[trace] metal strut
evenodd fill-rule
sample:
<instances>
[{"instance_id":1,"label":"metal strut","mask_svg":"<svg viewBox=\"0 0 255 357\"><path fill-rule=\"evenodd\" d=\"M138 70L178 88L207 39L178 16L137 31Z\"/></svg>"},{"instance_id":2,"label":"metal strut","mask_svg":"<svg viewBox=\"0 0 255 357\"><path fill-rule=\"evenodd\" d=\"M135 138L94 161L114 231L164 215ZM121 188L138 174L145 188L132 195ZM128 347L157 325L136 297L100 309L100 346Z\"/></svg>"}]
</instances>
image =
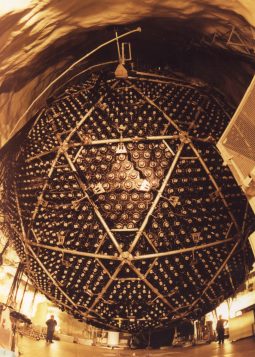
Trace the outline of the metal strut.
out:
<instances>
[{"instance_id":1,"label":"metal strut","mask_svg":"<svg viewBox=\"0 0 255 357\"><path fill-rule=\"evenodd\" d=\"M90 56L102 48L114 42L119 39L123 38L133 33L137 32L141 32L141 27L137 27L136 29L132 30L120 35L118 35L111 39L103 43L88 53L86 54L76 61L71 65L63 72L56 78L51 82L48 85L34 100L27 109L18 120L16 124L9 135L8 140L10 139L10 138L18 127L21 121L28 113L35 103L37 103L40 98L56 83L62 78L70 71L76 66Z\"/></svg>"}]
</instances>

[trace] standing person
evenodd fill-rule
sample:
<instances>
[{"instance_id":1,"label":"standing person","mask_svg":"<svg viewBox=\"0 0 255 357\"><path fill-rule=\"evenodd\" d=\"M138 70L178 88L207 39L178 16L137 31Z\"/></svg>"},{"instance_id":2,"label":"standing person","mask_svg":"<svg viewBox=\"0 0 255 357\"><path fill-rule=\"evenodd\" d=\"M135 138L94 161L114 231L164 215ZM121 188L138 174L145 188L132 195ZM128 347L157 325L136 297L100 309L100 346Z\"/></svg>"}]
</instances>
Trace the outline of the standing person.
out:
<instances>
[{"instance_id":1,"label":"standing person","mask_svg":"<svg viewBox=\"0 0 255 357\"><path fill-rule=\"evenodd\" d=\"M51 315L50 320L49 318L46 322L47 328L46 343L47 342L53 343L53 337L56 325L57 325L57 321L54 319L54 315Z\"/></svg>"},{"instance_id":2,"label":"standing person","mask_svg":"<svg viewBox=\"0 0 255 357\"><path fill-rule=\"evenodd\" d=\"M219 319L217 322L216 329L218 336L218 340L219 342L217 343L222 344L220 343L224 344L224 336L225 330L224 325L226 321L227 323L227 320L223 319L222 320L222 316L220 314Z\"/></svg>"}]
</instances>

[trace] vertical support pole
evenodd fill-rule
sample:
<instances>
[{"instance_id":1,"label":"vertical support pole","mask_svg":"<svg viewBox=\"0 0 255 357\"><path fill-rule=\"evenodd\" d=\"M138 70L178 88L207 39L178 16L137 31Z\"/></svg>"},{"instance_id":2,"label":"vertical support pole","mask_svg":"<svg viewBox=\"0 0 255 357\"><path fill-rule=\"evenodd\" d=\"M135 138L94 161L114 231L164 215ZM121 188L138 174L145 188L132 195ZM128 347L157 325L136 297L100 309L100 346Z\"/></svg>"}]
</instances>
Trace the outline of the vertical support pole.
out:
<instances>
[{"instance_id":1,"label":"vertical support pole","mask_svg":"<svg viewBox=\"0 0 255 357\"><path fill-rule=\"evenodd\" d=\"M30 317L32 317L33 311L35 300L37 293L37 289L35 289L34 292L33 297L31 302L31 306L30 311L31 309L31 313Z\"/></svg>"},{"instance_id":2,"label":"vertical support pole","mask_svg":"<svg viewBox=\"0 0 255 357\"><path fill-rule=\"evenodd\" d=\"M117 31L115 31L116 40L118 55L119 63L122 63L121 52L120 51L119 40Z\"/></svg>"},{"instance_id":3,"label":"vertical support pole","mask_svg":"<svg viewBox=\"0 0 255 357\"><path fill-rule=\"evenodd\" d=\"M28 283L28 276L27 278L23 292L19 307L18 311L19 311L20 313L21 309L23 302L27 287Z\"/></svg>"}]
</instances>

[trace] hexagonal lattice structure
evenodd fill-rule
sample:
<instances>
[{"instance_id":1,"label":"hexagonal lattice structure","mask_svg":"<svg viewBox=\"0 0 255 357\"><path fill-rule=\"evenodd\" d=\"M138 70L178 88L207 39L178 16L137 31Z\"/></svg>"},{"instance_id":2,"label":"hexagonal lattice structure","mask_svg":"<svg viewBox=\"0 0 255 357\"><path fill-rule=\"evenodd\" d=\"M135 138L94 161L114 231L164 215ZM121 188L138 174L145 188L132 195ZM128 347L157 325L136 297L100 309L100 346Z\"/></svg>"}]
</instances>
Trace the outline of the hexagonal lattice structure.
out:
<instances>
[{"instance_id":1,"label":"hexagonal lattice structure","mask_svg":"<svg viewBox=\"0 0 255 357\"><path fill-rule=\"evenodd\" d=\"M207 88L193 87L189 84L155 77L116 79L109 73L91 75L66 89L52 100L32 122L30 129L5 177L6 213L10 218L9 231L28 274L37 288L59 306L75 316L98 326L132 331L167 325L175 319L183 317L197 318L214 308L220 301L231 295L244 279L246 266L250 264L249 251L241 249L242 233L250 215L246 200L227 168L223 166L215 144L229 121L228 109L215 94L210 94Z\"/></svg>"}]
</instances>

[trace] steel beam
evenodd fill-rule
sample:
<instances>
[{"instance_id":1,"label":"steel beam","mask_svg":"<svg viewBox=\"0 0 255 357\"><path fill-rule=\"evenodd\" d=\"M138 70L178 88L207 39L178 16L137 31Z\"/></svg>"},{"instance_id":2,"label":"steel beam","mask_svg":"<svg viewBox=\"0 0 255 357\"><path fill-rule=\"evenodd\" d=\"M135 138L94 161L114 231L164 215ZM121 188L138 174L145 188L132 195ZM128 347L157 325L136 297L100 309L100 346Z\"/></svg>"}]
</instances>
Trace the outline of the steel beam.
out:
<instances>
[{"instance_id":1,"label":"steel beam","mask_svg":"<svg viewBox=\"0 0 255 357\"><path fill-rule=\"evenodd\" d=\"M184 253L191 252L203 249L206 249L214 246L228 243L232 241L234 241L235 238L230 238L206 244L204 244L199 246L195 246L187 248L180 249L164 252L149 254L144 255L134 256L132 260L136 261L139 260L149 259L156 258L164 257L168 256L181 254Z\"/></svg>"},{"instance_id":2,"label":"steel beam","mask_svg":"<svg viewBox=\"0 0 255 357\"><path fill-rule=\"evenodd\" d=\"M138 269L129 261L127 261L130 267L137 275L147 286L158 298L159 299L172 310L175 308L169 303L169 302L159 291L159 290L152 285L145 276L145 275L142 274L139 269Z\"/></svg>"},{"instance_id":3,"label":"steel beam","mask_svg":"<svg viewBox=\"0 0 255 357\"><path fill-rule=\"evenodd\" d=\"M62 151L61 147L59 147L55 159L51 162L51 167L48 174L48 178L43 187L41 193L38 198L37 201L35 208L32 214L31 221L32 224L36 216L40 205L43 199L43 196L46 189L48 185L49 180L51 177L54 171L56 165L59 158L62 153ZM82 118L75 129L70 132L70 133L63 143L63 145L68 142L75 133L75 132L86 120L91 114L94 110L97 104L102 101L106 94L102 95L104 96L101 96L97 103L93 105L90 109Z\"/></svg>"},{"instance_id":4,"label":"steel beam","mask_svg":"<svg viewBox=\"0 0 255 357\"><path fill-rule=\"evenodd\" d=\"M124 143L133 142L131 143L140 142L152 141L171 140L177 140L179 139L179 135L160 135L158 136L154 136L136 137L138 136L132 137L128 137L109 139L105 139L93 140L90 142L86 144L80 143L75 143L67 144L67 149L69 148L76 147L80 147L79 152L85 147L87 147L108 144L114 144L124 142ZM37 159L57 151L61 149L60 145L48 151L43 152L32 157L24 161L26 162L30 162ZM78 157L78 155L76 155L76 157L74 161L76 161Z\"/></svg>"},{"instance_id":5,"label":"steel beam","mask_svg":"<svg viewBox=\"0 0 255 357\"><path fill-rule=\"evenodd\" d=\"M90 308L88 308L86 315L92 311L94 311L94 309L99 302L103 297L104 295L112 284L126 262L124 261L122 261L115 271L111 278L110 278L106 284L102 289L100 294L98 296L94 301Z\"/></svg>"},{"instance_id":6,"label":"steel beam","mask_svg":"<svg viewBox=\"0 0 255 357\"><path fill-rule=\"evenodd\" d=\"M186 84L186 82L181 79L179 79L179 80L173 77L169 77L162 75L145 72L135 71L135 73L139 75L148 76L146 79L146 77L137 77L129 76L128 78L131 80L145 81L155 83L169 84L174 86L177 87L183 87L187 88L194 89L194 86ZM155 77L153 78L148 78L149 77Z\"/></svg>"},{"instance_id":7,"label":"steel beam","mask_svg":"<svg viewBox=\"0 0 255 357\"><path fill-rule=\"evenodd\" d=\"M68 254L72 254L77 256L86 257L109 260L118 260L116 261L123 260L118 256L114 256L101 254L95 253L84 252L70 249L62 248L54 246L46 245L48 244L43 244L31 241L26 239L24 241L27 245L34 246L41 248L50 250L51 251L55 251Z\"/></svg>"},{"instance_id":8,"label":"steel beam","mask_svg":"<svg viewBox=\"0 0 255 357\"><path fill-rule=\"evenodd\" d=\"M227 264L229 260L230 259L240 243L240 240L238 240L233 247L225 260L214 276L206 286L205 288L200 294L199 298L198 298L190 305L190 309L191 309L201 300L203 296L211 286L223 270ZM183 317L189 314L190 312L190 310L182 314L182 318Z\"/></svg>"},{"instance_id":9,"label":"steel beam","mask_svg":"<svg viewBox=\"0 0 255 357\"><path fill-rule=\"evenodd\" d=\"M142 92L142 91L129 81L128 82L131 86L133 88L149 103L154 107L161 112L167 121L179 132L183 131L179 128L179 127L169 115L165 113L165 111L152 100Z\"/></svg>"},{"instance_id":10,"label":"steel beam","mask_svg":"<svg viewBox=\"0 0 255 357\"><path fill-rule=\"evenodd\" d=\"M189 143L189 144L195 154L198 158L202 166L209 177L213 185L216 189L219 194L220 198L221 198L223 203L227 210L230 217L236 228L239 233L241 233L241 230L234 216L231 211L227 202L223 194L222 193L220 188L210 171L205 162L192 142Z\"/></svg>"},{"instance_id":11,"label":"steel beam","mask_svg":"<svg viewBox=\"0 0 255 357\"><path fill-rule=\"evenodd\" d=\"M165 177L160 189L159 189L157 194L145 218L141 226L138 231L134 240L130 246L129 251L131 253L136 245L142 234L148 222L149 218L153 213L156 207L157 203L158 203L165 188L169 180L176 165L180 155L184 146L184 143L181 143L176 154L167 174Z\"/></svg>"},{"instance_id":12,"label":"steel beam","mask_svg":"<svg viewBox=\"0 0 255 357\"><path fill-rule=\"evenodd\" d=\"M118 252L120 255L122 252L122 250L119 244L114 235L108 226L105 220L101 214L97 206L89 196L87 193L86 188L84 184L81 180L77 174L76 177L76 178L83 192L87 198L92 207L93 208L96 215L107 233L109 237L112 241Z\"/></svg>"}]
</instances>

